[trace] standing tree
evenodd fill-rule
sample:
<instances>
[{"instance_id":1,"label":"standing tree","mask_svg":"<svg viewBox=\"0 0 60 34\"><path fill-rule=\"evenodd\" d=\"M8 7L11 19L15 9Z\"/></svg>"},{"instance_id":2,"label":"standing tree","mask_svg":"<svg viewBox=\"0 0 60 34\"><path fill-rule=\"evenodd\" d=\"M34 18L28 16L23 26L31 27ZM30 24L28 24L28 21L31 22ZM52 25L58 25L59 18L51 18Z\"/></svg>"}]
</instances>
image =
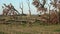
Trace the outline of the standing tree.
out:
<instances>
[{"instance_id":1,"label":"standing tree","mask_svg":"<svg viewBox=\"0 0 60 34\"><path fill-rule=\"evenodd\" d=\"M22 16L24 14L23 11L23 1L21 5L20 3L20 8L22 11Z\"/></svg>"},{"instance_id":2,"label":"standing tree","mask_svg":"<svg viewBox=\"0 0 60 34\"><path fill-rule=\"evenodd\" d=\"M55 7L56 10L55 11L56 11L58 16L57 15L58 19L58 22L60 22L60 0L52 0L55 2L50 3L54 6L52 7ZM58 12L57 10L58 8L59 10Z\"/></svg>"},{"instance_id":3,"label":"standing tree","mask_svg":"<svg viewBox=\"0 0 60 34\"><path fill-rule=\"evenodd\" d=\"M51 23L56 23L60 21L60 15L59 16L57 10L58 8L59 10L59 14L60 14L60 4L58 4L56 3L59 2L60 3L60 1L56 0L49 0L52 1L51 4L52 6L53 4L54 9L50 14L50 9L49 10L49 19ZM45 7L46 2L47 4L47 0L41 0L42 1L44 2L40 2L40 0L35 0L33 0L33 4L37 9L39 11L43 10L41 11L45 13L47 9ZM50 8L50 5L49 7Z\"/></svg>"},{"instance_id":4,"label":"standing tree","mask_svg":"<svg viewBox=\"0 0 60 34\"><path fill-rule=\"evenodd\" d=\"M31 16L30 4L30 1L28 0L28 4L29 10L29 15Z\"/></svg>"}]
</instances>

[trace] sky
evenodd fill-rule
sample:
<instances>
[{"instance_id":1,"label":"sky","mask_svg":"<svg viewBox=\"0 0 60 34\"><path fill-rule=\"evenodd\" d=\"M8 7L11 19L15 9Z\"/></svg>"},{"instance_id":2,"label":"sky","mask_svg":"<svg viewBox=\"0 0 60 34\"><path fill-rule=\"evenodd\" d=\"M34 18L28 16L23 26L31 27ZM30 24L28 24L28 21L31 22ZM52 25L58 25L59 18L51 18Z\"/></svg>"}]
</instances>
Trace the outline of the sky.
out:
<instances>
[{"instance_id":1,"label":"sky","mask_svg":"<svg viewBox=\"0 0 60 34\"><path fill-rule=\"evenodd\" d=\"M29 11L27 10L29 10L27 2L29 1L25 0L0 0L0 13L1 15L3 10L2 6L5 6L2 4L6 3L4 4L9 5L11 2L12 4L15 8L15 9L19 11L20 14L21 12L21 10L20 7L22 1L24 6L23 5L24 9L23 9L25 14L29 14ZM30 9L31 7L30 11L31 9L31 14L38 14L37 10L35 6L33 6L32 1L34 0L29 0L30 2ZM49 4L49 1L48 2ZM47 5L46 4L46 6L47 6Z\"/></svg>"}]
</instances>

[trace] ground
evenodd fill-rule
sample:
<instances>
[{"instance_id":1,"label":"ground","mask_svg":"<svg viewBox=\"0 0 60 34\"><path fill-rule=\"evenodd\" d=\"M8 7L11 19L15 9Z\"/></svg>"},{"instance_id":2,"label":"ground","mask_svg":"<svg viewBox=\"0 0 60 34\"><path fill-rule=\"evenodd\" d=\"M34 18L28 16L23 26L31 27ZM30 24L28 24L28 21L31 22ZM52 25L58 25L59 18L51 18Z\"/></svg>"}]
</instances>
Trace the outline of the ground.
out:
<instances>
[{"instance_id":1,"label":"ground","mask_svg":"<svg viewBox=\"0 0 60 34\"><path fill-rule=\"evenodd\" d=\"M57 25L53 24L49 25L42 23L41 24L38 20L36 21L34 20L39 19L38 16L32 16L30 17L26 16L28 17L24 16L14 16L16 17L12 16L0 16L0 34L60 34L60 24L55 24ZM32 22L35 21L35 22L29 25L27 21L26 24L24 21L24 24L20 24L20 20L26 20L30 22L31 20ZM2 23L6 22L4 23L11 23L9 24L2 24ZM4 20L4 21L3 22L3 20Z\"/></svg>"},{"instance_id":2,"label":"ground","mask_svg":"<svg viewBox=\"0 0 60 34\"><path fill-rule=\"evenodd\" d=\"M31 25L33 26L26 25L22 25L10 24L0 24L0 34L60 34L59 31L60 33L60 25L59 24L57 25Z\"/></svg>"}]
</instances>

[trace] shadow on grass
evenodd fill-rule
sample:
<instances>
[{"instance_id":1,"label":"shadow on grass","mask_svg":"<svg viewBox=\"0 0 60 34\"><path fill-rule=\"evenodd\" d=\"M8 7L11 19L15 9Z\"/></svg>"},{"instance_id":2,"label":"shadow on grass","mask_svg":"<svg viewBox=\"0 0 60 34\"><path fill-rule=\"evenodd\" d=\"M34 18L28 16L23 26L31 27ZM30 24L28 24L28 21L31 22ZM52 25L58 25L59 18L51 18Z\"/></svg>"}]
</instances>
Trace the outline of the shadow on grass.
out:
<instances>
[{"instance_id":1,"label":"shadow on grass","mask_svg":"<svg viewBox=\"0 0 60 34\"><path fill-rule=\"evenodd\" d=\"M53 31L55 32L60 32L60 29L56 30Z\"/></svg>"},{"instance_id":2,"label":"shadow on grass","mask_svg":"<svg viewBox=\"0 0 60 34\"><path fill-rule=\"evenodd\" d=\"M32 33L22 32L16 32L16 34L30 34Z\"/></svg>"},{"instance_id":3,"label":"shadow on grass","mask_svg":"<svg viewBox=\"0 0 60 34\"><path fill-rule=\"evenodd\" d=\"M2 32L0 32L0 34L6 34L8 33Z\"/></svg>"},{"instance_id":4,"label":"shadow on grass","mask_svg":"<svg viewBox=\"0 0 60 34\"><path fill-rule=\"evenodd\" d=\"M13 34L30 34L32 33L25 32L21 32L13 31Z\"/></svg>"}]
</instances>

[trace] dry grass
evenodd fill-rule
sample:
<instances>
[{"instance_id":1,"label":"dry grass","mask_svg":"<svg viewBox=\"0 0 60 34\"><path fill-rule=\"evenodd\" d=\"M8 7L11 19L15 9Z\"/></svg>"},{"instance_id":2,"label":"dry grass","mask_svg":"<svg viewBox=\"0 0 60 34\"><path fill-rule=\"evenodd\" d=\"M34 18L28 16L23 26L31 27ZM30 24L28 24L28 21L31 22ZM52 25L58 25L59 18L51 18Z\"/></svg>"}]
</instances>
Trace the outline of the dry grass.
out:
<instances>
[{"instance_id":1,"label":"dry grass","mask_svg":"<svg viewBox=\"0 0 60 34\"><path fill-rule=\"evenodd\" d=\"M20 25L16 23L12 24L6 24L8 25L4 24L0 24L0 34L60 34L60 25L40 25L39 23L37 24L38 23L31 25L33 26L26 25L28 24L24 25ZM7 16L9 17L5 16L2 16L4 17L0 16L0 19L6 19L5 21L10 20L14 20L14 19L17 20L19 20L23 19L23 20L25 19L29 20L31 18L31 19L35 17L30 17L29 19L29 17L27 18L24 16L20 17L22 16L20 16L19 15L17 19L15 18L13 19L13 17ZM35 18L37 18L36 16ZM3 18L1 18L1 17L2 17ZM2 20L2 22L3 22L3 21ZM1 23L1 22L0 21L0 23ZM12 21L12 23L13 23L13 22ZM19 23L20 23L20 22L19 21Z\"/></svg>"},{"instance_id":2,"label":"dry grass","mask_svg":"<svg viewBox=\"0 0 60 34\"><path fill-rule=\"evenodd\" d=\"M60 26L60 25L50 25L46 26L42 25L38 26L33 26L29 27L29 26L18 25L14 24L16 25L8 24L10 25L0 24L0 32L3 32L9 34L59 34L60 31L59 32L54 30L60 30Z\"/></svg>"}]
</instances>

